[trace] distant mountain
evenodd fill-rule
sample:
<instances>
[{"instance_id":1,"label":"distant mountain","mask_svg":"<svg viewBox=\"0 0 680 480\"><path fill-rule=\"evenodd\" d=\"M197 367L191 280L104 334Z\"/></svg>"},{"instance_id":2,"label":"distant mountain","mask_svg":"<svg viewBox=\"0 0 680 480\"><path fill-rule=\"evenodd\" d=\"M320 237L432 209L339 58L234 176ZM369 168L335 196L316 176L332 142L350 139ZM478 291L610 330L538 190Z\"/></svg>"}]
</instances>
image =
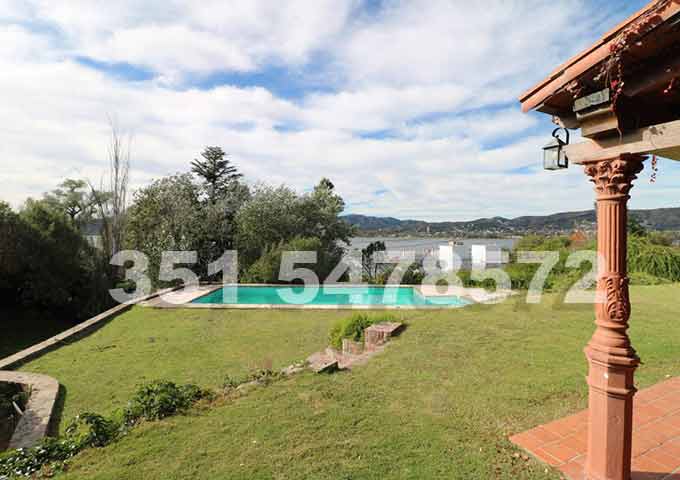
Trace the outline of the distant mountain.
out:
<instances>
[{"instance_id":1,"label":"distant mountain","mask_svg":"<svg viewBox=\"0 0 680 480\"><path fill-rule=\"evenodd\" d=\"M595 214L593 210L588 211L566 212L543 216L525 216L509 219L501 217L485 218L470 221L448 222L429 222L418 220L401 220L391 217L378 217L352 214L342 217L350 223L357 226L361 235L422 235L445 236L453 235L464 236L480 236L519 235L529 233L542 233L546 234L569 233L576 229L595 231ZM680 230L680 208L662 208L646 210L631 210L630 215L651 230Z\"/></svg>"}]
</instances>

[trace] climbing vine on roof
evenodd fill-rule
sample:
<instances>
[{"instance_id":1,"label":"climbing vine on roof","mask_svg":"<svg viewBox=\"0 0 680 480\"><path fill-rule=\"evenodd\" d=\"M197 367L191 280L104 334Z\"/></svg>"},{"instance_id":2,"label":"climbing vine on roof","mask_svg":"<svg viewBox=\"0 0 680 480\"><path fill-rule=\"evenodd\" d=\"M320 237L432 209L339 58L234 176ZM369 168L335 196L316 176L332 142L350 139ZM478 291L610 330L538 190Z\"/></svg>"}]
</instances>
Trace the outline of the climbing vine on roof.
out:
<instances>
[{"instance_id":1,"label":"climbing vine on roof","mask_svg":"<svg viewBox=\"0 0 680 480\"><path fill-rule=\"evenodd\" d=\"M674 3L680 3L680 0L658 0L655 5L625 27L610 44L610 55L603 63L595 79L597 81L602 81L610 88L613 108L616 110L617 101L623 91L625 84L623 68L624 54L633 46L642 46L644 36L662 21L660 15ZM665 91L670 91L668 86ZM670 89L674 81L671 81Z\"/></svg>"}]
</instances>

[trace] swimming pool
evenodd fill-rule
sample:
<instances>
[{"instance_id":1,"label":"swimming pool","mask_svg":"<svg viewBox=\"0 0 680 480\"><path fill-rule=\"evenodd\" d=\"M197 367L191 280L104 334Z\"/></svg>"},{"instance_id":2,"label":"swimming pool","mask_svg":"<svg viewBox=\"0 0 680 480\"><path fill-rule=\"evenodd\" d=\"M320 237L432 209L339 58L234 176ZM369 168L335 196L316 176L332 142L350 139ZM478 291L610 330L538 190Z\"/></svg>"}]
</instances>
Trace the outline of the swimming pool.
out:
<instances>
[{"instance_id":1,"label":"swimming pool","mask_svg":"<svg viewBox=\"0 0 680 480\"><path fill-rule=\"evenodd\" d=\"M387 306L434 306L461 307L474 302L457 296L438 296L426 297L412 287L346 286L256 286L248 285L246 286L226 286L193 300L191 303L202 304L270 305L294 305Z\"/></svg>"}]
</instances>

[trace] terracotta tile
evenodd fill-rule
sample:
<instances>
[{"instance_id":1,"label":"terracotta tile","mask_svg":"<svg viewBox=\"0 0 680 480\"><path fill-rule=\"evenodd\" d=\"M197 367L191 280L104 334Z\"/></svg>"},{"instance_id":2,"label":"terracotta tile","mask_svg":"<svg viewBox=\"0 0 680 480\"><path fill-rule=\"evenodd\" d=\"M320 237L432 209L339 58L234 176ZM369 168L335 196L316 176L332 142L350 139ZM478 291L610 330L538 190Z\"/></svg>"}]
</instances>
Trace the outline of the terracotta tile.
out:
<instances>
[{"instance_id":1,"label":"terracotta tile","mask_svg":"<svg viewBox=\"0 0 680 480\"><path fill-rule=\"evenodd\" d=\"M680 458L680 437L664 443L661 448L668 454L676 457Z\"/></svg>"},{"instance_id":2,"label":"terracotta tile","mask_svg":"<svg viewBox=\"0 0 680 480\"><path fill-rule=\"evenodd\" d=\"M676 427L680 428L680 413L676 413L664 419L672 425Z\"/></svg>"},{"instance_id":3,"label":"terracotta tile","mask_svg":"<svg viewBox=\"0 0 680 480\"><path fill-rule=\"evenodd\" d=\"M676 377L639 392L635 397L633 445L633 480L680 480L680 458L680 377ZM578 413L511 437L512 442L528 450L539 460L559 468L568 477L573 480L583 480L582 471L586 461L588 411L584 410Z\"/></svg>"},{"instance_id":4,"label":"terracotta tile","mask_svg":"<svg viewBox=\"0 0 680 480\"><path fill-rule=\"evenodd\" d=\"M643 390L643 392L648 394L653 395L660 397L668 393L669 390L673 390L672 383L665 382L661 382L654 385Z\"/></svg>"},{"instance_id":5,"label":"terracotta tile","mask_svg":"<svg viewBox=\"0 0 680 480\"><path fill-rule=\"evenodd\" d=\"M530 431L531 434L539 440L545 443L550 443L561 439L562 436L549 431L540 426Z\"/></svg>"},{"instance_id":6,"label":"terracotta tile","mask_svg":"<svg viewBox=\"0 0 680 480\"><path fill-rule=\"evenodd\" d=\"M577 419L582 422L582 423L587 424L589 411L588 410L584 410L576 414L572 415L572 418Z\"/></svg>"},{"instance_id":7,"label":"terracotta tile","mask_svg":"<svg viewBox=\"0 0 680 480\"><path fill-rule=\"evenodd\" d=\"M663 428L659 428L658 422L647 425L647 426L635 433L639 438L653 440L659 445L672 438L676 435L669 434L665 432Z\"/></svg>"},{"instance_id":8,"label":"terracotta tile","mask_svg":"<svg viewBox=\"0 0 680 480\"><path fill-rule=\"evenodd\" d=\"M574 462L570 462L566 464L559 467L560 471L564 473L568 479L573 480L585 480L585 474L583 465Z\"/></svg>"},{"instance_id":9,"label":"terracotta tile","mask_svg":"<svg viewBox=\"0 0 680 480\"><path fill-rule=\"evenodd\" d=\"M634 409L636 409L643 405L645 405L657 400L658 400L658 397L653 395L646 395L644 391L636 393L634 400Z\"/></svg>"},{"instance_id":10,"label":"terracotta tile","mask_svg":"<svg viewBox=\"0 0 680 480\"><path fill-rule=\"evenodd\" d=\"M543 446L542 449L557 459L564 463L568 462L583 453L563 444L562 441L554 444Z\"/></svg>"},{"instance_id":11,"label":"terracotta tile","mask_svg":"<svg viewBox=\"0 0 680 480\"><path fill-rule=\"evenodd\" d=\"M575 415L568 417L564 420L565 425L573 432L587 429L588 421L587 410L585 415Z\"/></svg>"},{"instance_id":12,"label":"terracotta tile","mask_svg":"<svg viewBox=\"0 0 680 480\"><path fill-rule=\"evenodd\" d=\"M673 425L664 418L648 424L643 427L634 430L634 434L642 433L643 435L652 436L661 443L680 436L680 429Z\"/></svg>"},{"instance_id":13,"label":"terracotta tile","mask_svg":"<svg viewBox=\"0 0 680 480\"><path fill-rule=\"evenodd\" d=\"M654 424L654 428L665 435L669 439L680 437L680 428L674 425L668 421L668 417L667 417L660 420Z\"/></svg>"},{"instance_id":14,"label":"terracotta tile","mask_svg":"<svg viewBox=\"0 0 680 480\"><path fill-rule=\"evenodd\" d=\"M544 444L545 442L541 441L531 434L531 430L514 436L510 438L510 441L526 450L531 451L535 450Z\"/></svg>"},{"instance_id":15,"label":"terracotta tile","mask_svg":"<svg viewBox=\"0 0 680 480\"><path fill-rule=\"evenodd\" d=\"M556 435L561 438L567 436L572 432L569 426L564 423L564 419L554 421L544 425L542 425L542 428L547 431Z\"/></svg>"},{"instance_id":16,"label":"terracotta tile","mask_svg":"<svg viewBox=\"0 0 680 480\"><path fill-rule=\"evenodd\" d=\"M664 466L655 461L650 458L645 454L633 460L632 465L632 470L636 472L642 472L662 474L666 475L673 472L667 471Z\"/></svg>"},{"instance_id":17,"label":"terracotta tile","mask_svg":"<svg viewBox=\"0 0 680 480\"><path fill-rule=\"evenodd\" d=\"M572 435L562 440L561 444L565 445L577 451L582 454L585 454L587 451L587 432L583 431Z\"/></svg>"},{"instance_id":18,"label":"terracotta tile","mask_svg":"<svg viewBox=\"0 0 680 480\"><path fill-rule=\"evenodd\" d=\"M665 472L670 473L674 471L678 468L680 468L680 457L672 455L666 452L663 446L662 446L654 450L647 452L644 456L658 463L663 466Z\"/></svg>"},{"instance_id":19,"label":"terracotta tile","mask_svg":"<svg viewBox=\"0 0 680 480\"><path fill-rule=\"evenodd\" d=\"M657 419L657 418L645 412L641 412L635 411L633 415L633 424L634 428L639 428L644 427L651 422Z\"/></svg>"},{"instance_id":20,"label":"terracotta tile","mask_svg":"<svg viewBox=\"0 0 680 480\"><path fill-rule=\"evenodd\" d=\"M564 463L547 452L542 448L540 448L535 451L531 452L536 458L545 463L553 467L558 466Z\"/></svg>"},{"instance_id":21,"label":"terracotta tile","mask_svg":"<svg viewBox=\"0 0 680 480\"><path fill-rule=\"evenodd\" d=\"M680 377L674 377L665 382L664 382L672 388L674 388L680 390Z\"/></svg>"},{"instance_id":22,"label":"terracotta tile","mask_svg":"<svg viewBox=\"0 0 680 480\"><path fill-rule=\"evenodd\" d=\"M667 415L668 412L660 408L655 407L653 402L652 404L642 405L638 409L634 409L634 416L643 417L647 418L651 421L661 418Z\"/></svg>"},{"instance_id":23,"label":"terracotta tile","mask_svg":"<svg viewBox=\"0 0 680 480\"><path fill-rule=\"evenodd\" d=\"M666 393L666 389L660 388L651 387L640 391L635 395L635 401L640 404L645 404L651 402L660 398Z\"/></svg>"},{"instance_id":24,"label":"terracotta tile","mask_svg":"<svg viewBox=\"0 0 680 480\"><path fill-rule=\"evenodd\" d=\"M647 451L651 449L659 446L660 442L657 441L655 435L643 435L637 432L633 435L632 444L632 457L634 458L638 457Z\"/></svg>"},{"instance_id":25,"label":"terracotta tile","mask_svg":"<svg viewBox=\"0 0 680 480\"><path fill-rule=\"evenodd\" d=\"M652 406L660 409L666 413L666 415L680 411L680 396L673 393L655 401L650 404Z\"/></svg>"}]
</instances>

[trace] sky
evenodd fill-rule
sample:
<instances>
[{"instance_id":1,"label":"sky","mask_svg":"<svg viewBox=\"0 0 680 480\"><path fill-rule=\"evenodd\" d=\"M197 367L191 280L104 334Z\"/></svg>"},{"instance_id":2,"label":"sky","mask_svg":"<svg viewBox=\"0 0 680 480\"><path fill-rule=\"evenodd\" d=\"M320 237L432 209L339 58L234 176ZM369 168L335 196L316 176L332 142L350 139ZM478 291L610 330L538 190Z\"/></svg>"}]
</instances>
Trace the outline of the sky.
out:
<instances>
[{"instance_id":1,"label":"sky","mask_svg":"<svg viewBox=\"0 0 680 480\"><path fill-rule=\"evenodd\" d=\"M0 0L0 198L17 207L29 196L38 197L67 178L87 178L97 184L108 167L107 148L111 119L131 140L131 187L139 188L160 177L186 170L206 145L221 146L249 182L285 183L304 193L323 177L329 177L345 200L348 213L431 220L464 220L482 217L532 215L593 208L593 190L577 165L566 171L546 172L541 169L541 148L550 138L551 124L546 115L521 113L517 97L561 63L596 40L601 34L642 6L642 1L504 0L477 2L458 0L292 0L277 2L267 0L178 2L170 0ZM632 208L680 206L680 163L662 160L656 183L650 183L649 169L640 176L631 201Z\"/></svg>"}]
</instances>

